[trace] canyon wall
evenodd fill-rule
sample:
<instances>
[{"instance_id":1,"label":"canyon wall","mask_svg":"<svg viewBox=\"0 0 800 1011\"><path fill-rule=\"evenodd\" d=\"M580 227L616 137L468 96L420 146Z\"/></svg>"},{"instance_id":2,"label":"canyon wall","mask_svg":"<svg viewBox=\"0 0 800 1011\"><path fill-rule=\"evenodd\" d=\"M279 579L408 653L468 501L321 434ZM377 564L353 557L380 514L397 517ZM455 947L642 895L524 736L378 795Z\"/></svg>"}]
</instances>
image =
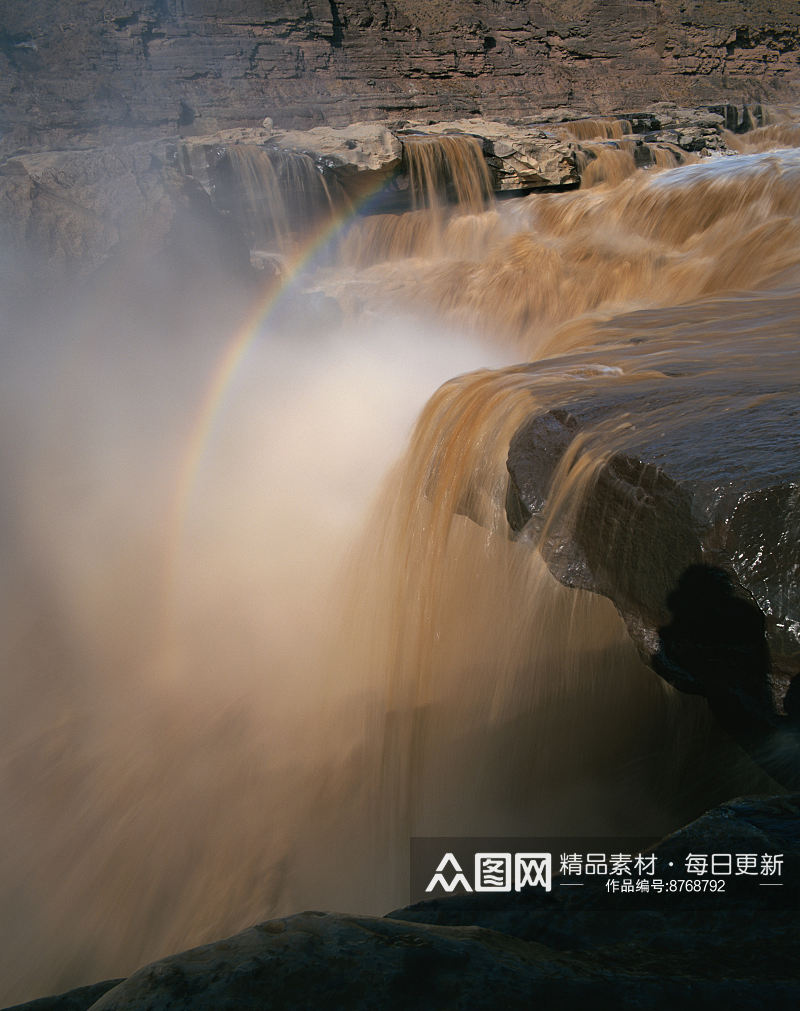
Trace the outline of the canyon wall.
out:
<instances>
[{"instance_id":1,"label":"canyon wall","mask_svg":"<svg viewBox=\"0 0 800 1011\"><path fill-rule=\"evenodd\" d=\"M277 126L303 128L385 118L439 119L475 115L491 118L524 118L567 106L574 111L614 113L665 100L689 106L716 101L776 101L800 96L800 8L789 0L762 0L754 3L663 0L579 0L569 5L548 0L234 0L221 5L205 0L87 0L79 4L48 0L7 0L0 15L0 125L4 149L81 142L81 135L111 139L135 129L140 134L201 133L272 118Z\"/></svg>"}]
</instances>

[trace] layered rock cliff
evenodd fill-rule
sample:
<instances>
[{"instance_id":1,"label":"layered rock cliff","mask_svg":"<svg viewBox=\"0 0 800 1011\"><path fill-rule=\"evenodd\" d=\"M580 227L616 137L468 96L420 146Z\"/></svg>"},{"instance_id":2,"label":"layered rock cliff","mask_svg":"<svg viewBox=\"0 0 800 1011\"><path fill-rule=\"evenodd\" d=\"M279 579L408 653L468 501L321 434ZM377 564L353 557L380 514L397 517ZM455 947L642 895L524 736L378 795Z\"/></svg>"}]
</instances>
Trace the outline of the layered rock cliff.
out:
<instances>
[{"instance_id":1,"label":"layered rock cliff","mask_svg":"<svg viewBox=\"0 0 800 1011\"><path fill-rule=\"evenodd\" d=\"M87 134L206 132L271 117L279 127L306 127L397 116L436 120L475 115L491 118L529 117L549 108L615 112L666 99L694 106L726 97L748 101L789 98L800 94L800 8L787 0L724 3L639 0L621 3L586 0L566 5L547 0L431 0L425 4L410 0L237 0L221 5L202 0L88 0L80 5L42 0L7 0L0 15L0 126L6 147L55 144Z\"/></svg>"}]
</instances>

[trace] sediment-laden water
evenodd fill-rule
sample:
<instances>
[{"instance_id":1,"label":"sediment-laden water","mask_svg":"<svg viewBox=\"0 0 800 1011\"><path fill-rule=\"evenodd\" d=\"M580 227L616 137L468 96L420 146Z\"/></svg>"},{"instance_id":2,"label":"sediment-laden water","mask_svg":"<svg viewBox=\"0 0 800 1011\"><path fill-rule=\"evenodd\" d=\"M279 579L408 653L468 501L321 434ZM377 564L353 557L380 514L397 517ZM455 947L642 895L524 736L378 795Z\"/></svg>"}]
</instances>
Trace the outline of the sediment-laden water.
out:
<instances>
[{"instance_id":1,"label":"sediment-laden water","mask_svg":"<svg viewBox=\"0 0 800 1011\"><path fill-rule=\"evenodd\" d=\"M415 209L356 221L334 239L327 255L289 280L289 301L267 300L254 310L245 291L228 291L196 306L134 297L123 284L42 311L10 338L2 384L2 685L0 779L4 796L0 846L1 999L21 999L128 972L156 956L233 932L252 922L311 907L381 913L407 900L408 844L413 835L663 834L720 799L776 786L717 728L702 699L678 694L642 664L611 602L556 583L530 538L512 538L505 513L508 441L532 411L557 406L567 383L639 382L669 369L672 355L705 355L719 371L746 354L754 369L775 369L770 350L796 341L800 304L800 153L791 123L738 138L743 153L673 168L599 173L590 189L493 202L473 143L407 141ZM302 159L277 165L239 153L231 164L277 209L244 203L256 244L273 245L284 263L294 219L279 193L286 180L322 206L329 200ZM626 441L625 427L594 432L552 496L554 511L578 500L602 460ZM651 422L690 439L691 419L666 412ZM646 332L653 354L636 349ZM533 378L527 362L545 362Z\"/></svg>"}]
</instances>

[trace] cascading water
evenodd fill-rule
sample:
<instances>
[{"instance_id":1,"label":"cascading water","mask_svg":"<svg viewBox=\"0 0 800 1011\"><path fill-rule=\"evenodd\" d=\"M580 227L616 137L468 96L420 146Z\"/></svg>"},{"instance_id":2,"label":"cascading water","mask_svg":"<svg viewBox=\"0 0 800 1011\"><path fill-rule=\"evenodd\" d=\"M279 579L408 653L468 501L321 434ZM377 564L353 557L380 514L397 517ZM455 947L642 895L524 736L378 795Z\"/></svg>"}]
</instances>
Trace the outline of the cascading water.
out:
<instances>
[{"instance_id":1,"label":"cascading water","mask_svg":"<svg viewBox=\"0 0 800 1011\"><path fill-rule=\"evenodd\" d=\"M478 213L485 209L492 192L491 177L483 154L481 141L469 135L451 135L431 136L410 134L405 136L403 147L414 209L439 207L452 201L462 210Z\"/></svg>"},{"instance_id":2,"label":"cascading water","mask_svg":"<svg viewBox=\"0 0 800 1011\"><path fill-rule=\"evenodd\" d=\"M3 377L4 542L2 762L4 867L0 882L7 1001L128 972L158 955L230 933L255 921L309 907L382 912L407 900L407 842L412 835L662 834L720 799L773 785L715 725L702 699L679 695L642 664L611 602L557 584L528 535L512 539L506 513L508 442L527 416L558 404L566 386L638 381L669 364L671 343L681 339L724 360L743 353L735 338L768 344L796 324L800 299L800 157L796 151L745 155L633 176L573 193L540 195L489 206L472 142L407 142L418 208L387 223L358 222L342 242L336 262L296 282L338 308L326 323L253 326L235 367L220 333L242 331L232 291L176 318L167 341L161 315L119 315L118 302L63 310ZM626 435L615 428L577 444L552 497L554 514L580 500L603 459ZM230 148L255 209L266 194L273 238L291 226L263 158ZM658 336L660 358L635 357L630 349L642 328ZM452 213L433 200L445 181L463 201ZM543 363L535 377L519 360Z\"/></svg>"},{"instance_id":3,"label":"cascading water","mask_svg":"<svg viewBox=\"0 0 800 1011\"><path fill-rule=\"evenodd\" d=\"M452 240L461 227L459 238L463 239L463 222L481 218L487 209L492 192L492 178L479 139L468 135L446 135L438 136L408 134L403 139L404 166L410 194L411 211L404 214L385 214L368 217L349 230L342 243L340 255L351 266L366 267L386 260L413 256L444 257L449 255ZM463 251L463 241L456 247Z\"/></svg>"},{"instance_id":4,"label":"cascading water","mask_svg":"<svg viewBox=\"0 0 800 1011\"><path fill-rule=\"evenodd\" d=\"M567 138L578 140L620 139L627 134L631 134L631 125L627 120L613 119L591 119L575 120L562 127L560 132Z\"/></svg>"},{"instance_id":5,"label":"cascading water","mask_svg":"<svg viewBox=\"0 0 800 1011\"><path fill-rule=\"evenodd\" d=\"M303 234L335 210L335 202L324 176L310 156L300 152L273 150L247 144L230 144L215 171L215 198L219 206L229 209L253 247L286 254L292 251L293 244L302 239Z\"/></svg>"}]
</instances>

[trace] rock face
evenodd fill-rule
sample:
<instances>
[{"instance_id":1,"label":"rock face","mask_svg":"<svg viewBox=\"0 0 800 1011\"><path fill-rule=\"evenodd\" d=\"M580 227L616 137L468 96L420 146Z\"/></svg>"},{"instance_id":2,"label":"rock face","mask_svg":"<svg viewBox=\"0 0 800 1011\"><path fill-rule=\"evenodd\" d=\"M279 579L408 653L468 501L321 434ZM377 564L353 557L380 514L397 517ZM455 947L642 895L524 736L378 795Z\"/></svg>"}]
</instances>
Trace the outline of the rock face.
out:
<instances>
[{"instance_id":1,"label":"rock face","mask_svg":"<svg viewBox=\"0 0 800 1011\"><path fill-rule=\"evenodd\" d=\"M68 3L64 0L9 0L4 4L0 34L0 124L6 146L45 144L52 148L68 137L136 131L206 133L271 117L282 128L300 128L396 117L435 120L477 115L486 118L535 118L542 109L562 107L610 113L667 99L694 106L729 95L739 100L789 99L799 93L798 39L800 12L791 0L734 1L723 5L673 0L614 3L586 0L568 7L550 0L439 0L423 3L418 0L237 0L222 6L201 0L163 0Z\"/></svg>"},{"instance_id":2,"label":"rock face","mask_svg":"<svg viewBox=\"0 0 800 1011\"><path fill-rule=\"evenodd\" d=\"M81 281L113 259L128 256L142 260L167 255L173 267L193 274L205 270L246 279L250 266L247 242L232 220L215 209L208 194L198 182L177 170L174 145L148 142L82 151L44 152L13 157L0 164L0 216L4 237L0 270L0 292L9 298L53 285Z\"/></svg>"},{"instance_id":3,"label":"rock face","mask_svg":"<svg viewBox=\"0 0 800 1011\"><path fill-rule=\"evenodd\" d=\"M138 1011L280 1008L527 1008L532 1006L641 1008L668 1009L680 1005L704 1010L731 1001L738 1007L796 1008L800 993L794 970L799 948L793 925L797 900L800 814L797 797L739 800L710 812L655 847L657 867L670 867L663 879L685 879L686 854L764 854L781 864L778 887L762 888L751 878L739 896L708 891L689 894L666 890L659 896L605 895L603 888L561 888L557 877L549 894L533 887L518 894L475 894L437 899L395 911L385 918L310 912L263 923L232 937L152 963L121 982L90 988L17 1007L17 1011ZM732 889L733 876L721 879Z\"/></svg>"},{"instance_id":4,"label":"rock face","mask_svg":"<svg viewBox=\"0 0 800 1011\"><path fill-rule=\"evenodd\" d=\"M613 336L635 342L624 351L624 369L609 369L601 382L565 382L558 407L534 415L516 434L510 445L508 513L511 528L544 538L540 546L552 571L564 583L608 596L615 604L643 658L678 689L705 695L723 724L781 781L797 783L800 772L796 674L800 665L800 596L796 573L800 567L800 489L798 485L797 401L784 382L795 356L794 338L779 336L794 311L794 295L776 292L764 297L759 326L729 302L701 310L738 336L694 350L685 342L663 345L647 335L646 314L616 320ZM702 325L697 309L689 307L675 311L673 325L688 338ZM584 484L568 483L582 454L590 462ZM762 330L770 330L771 354L764 359ZM602 369L602 355L583 364ZM552 506L566 491L567 507ZM606 360L621 360L617 351Z\"/></svg>"},{"instance_id":5,"label":"rock face","mask_svg":"<svg viewBox=\"0 0 800 1011\"><path fill-rule=\"evenodd\" d=\"M549 187L556 188L578 184L580 180L576 156L577 146L554 133L533 126L525 127L474 118L464 120L448 121L425 127L425 132L435 135L445 133L463 133L477 136L483 141L484 151L494 175L496 192L523 190L524 191Z\"/></svg>"}]
</instances>

